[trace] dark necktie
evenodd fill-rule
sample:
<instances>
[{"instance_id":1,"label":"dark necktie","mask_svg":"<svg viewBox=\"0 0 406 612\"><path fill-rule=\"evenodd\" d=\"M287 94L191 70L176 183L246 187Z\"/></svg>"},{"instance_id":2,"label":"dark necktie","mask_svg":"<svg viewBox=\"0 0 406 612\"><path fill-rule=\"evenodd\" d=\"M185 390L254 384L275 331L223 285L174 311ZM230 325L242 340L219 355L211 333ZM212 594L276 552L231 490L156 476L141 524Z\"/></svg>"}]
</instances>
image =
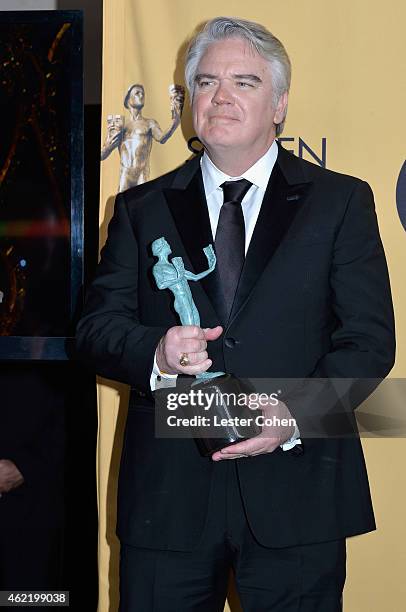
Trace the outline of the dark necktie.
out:
<instances>
[{"instance_id":1,"label":"dark necktie","mask_svg":"<svg viewBox=\"0 0 406 612\"><path fill-rule=\"evenodd\" d=\"M224 202L221 208L215 239L215 248L217 260L217 265L228 317L231 311L232 305L244 262L245 256L245 226L241 203L252 184L244 178L236 181L227 181L221 185L224 197Z\"/></svg>"}]
</instances>

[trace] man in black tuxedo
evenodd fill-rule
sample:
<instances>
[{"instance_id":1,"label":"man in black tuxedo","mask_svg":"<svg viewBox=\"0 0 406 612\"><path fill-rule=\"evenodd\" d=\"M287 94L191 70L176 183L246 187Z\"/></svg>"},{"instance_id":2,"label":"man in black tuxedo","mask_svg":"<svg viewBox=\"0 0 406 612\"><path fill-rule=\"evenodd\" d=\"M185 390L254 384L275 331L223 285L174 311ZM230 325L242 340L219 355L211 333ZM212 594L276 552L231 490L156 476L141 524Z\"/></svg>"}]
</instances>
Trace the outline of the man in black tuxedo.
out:
<instances>
[{"instance_id":1,"label":"man in black tuxedo","mask_svg":"<svg viewBox=\"0 0 406 612\"><path fill-rule=\"evenodd\" d=\"M293 156L275 142L285 123L291 66L283 45L261 25L237 19L220 18L210 21L191 43L186 60L186 80L191 96L195 130L204 146L204 153L173 172L118 195L107 241L78 330L78 354L101 375L128 383L132 389L120 472L118 530L121 543L121 610L173 612L214 612L224 609L229 569L233 569L244 612L285 611L340 611L345 574L345 537L373 530L375 526L361 444L357 436L319 435L340 404L351 411L367 396L358 380L383 378L392 367L394 356L393 316L387 270L369 186L358 179L328 171ZM210 459L201 457L192 439L157 438L154 434L154 390L163 378L195 374L209 369L255 379L302 379L302 387L275 408L265 407L266 414L296 418L298 427L265 427L259 436L218 451ZM201 327L179 325L169 292L157 290L151 272L155 262L150 243L164 235L174 255L182 257L187 269L198 273L207 267L202 248L214 241L218 264L215 273L190 286L201 318ZM332 379L342 379L341 390L334 397ZM310 422L314 436L307 438Z\"/></svg>"}]
</instances>

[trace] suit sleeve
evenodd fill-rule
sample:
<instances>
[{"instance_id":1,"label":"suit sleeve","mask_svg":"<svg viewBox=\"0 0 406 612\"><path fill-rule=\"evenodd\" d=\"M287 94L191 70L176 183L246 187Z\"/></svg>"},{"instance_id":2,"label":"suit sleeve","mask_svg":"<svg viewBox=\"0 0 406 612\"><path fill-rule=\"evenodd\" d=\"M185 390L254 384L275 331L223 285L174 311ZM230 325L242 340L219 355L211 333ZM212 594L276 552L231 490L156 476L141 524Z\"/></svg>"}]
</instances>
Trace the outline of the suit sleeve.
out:
<instances>
[{"instance_id":1,"label":"suit sleeve","mask_svg":"<svg viewBox=\"0 0 406 612\"><path fill-rule=\"evenodd\" d=\"M352 193L336 238L330 277L332 307L337 321L337 326L331 337L332 344L331 349L318 363L313 376L326 377L347 377L384 378L393 366L395 352L394 319L388 271L383 248L379 234L372 191L367 183L359 182Z\"/></svg>"},{"instance_id":2,"label":"suit sleeve","mask_svg":"<svg viewBox=\"0 0 406 612\"><path fill-rule=\"evenodd\" d=\"M388 272L383 248L379 234L372 191L367 183L359 181L351 193L335 240L330 274L331 306L336 322L331 338L330 350L318 361L313 372L287 401L298 421L301 435L316 433L315 426L323 432L342 428L344 414L349 415L376 387L392 368L395 354L394 320ZM354 427L354 422L350 417L350 427Z\"/></svg>"},{"instance_id":3,"label":"suit sleeve","mask_svg":"<svg viewBox=\"0 0 406 612\"><path fill-rule=\"evenodd\" d=\"M147 394L151 391L149 383L153 365L155 350L160 338L165 334L167 328L146 326L140 324L138 305L138 244L131 225L124 195L120 193L116 199L114 215L109 225L107 241L101 252L101 259L96 272L96 276L88 292L83 314L77 326L76 341L77 356L99 375L135 386Z\"/></svg>"}]
</instances>

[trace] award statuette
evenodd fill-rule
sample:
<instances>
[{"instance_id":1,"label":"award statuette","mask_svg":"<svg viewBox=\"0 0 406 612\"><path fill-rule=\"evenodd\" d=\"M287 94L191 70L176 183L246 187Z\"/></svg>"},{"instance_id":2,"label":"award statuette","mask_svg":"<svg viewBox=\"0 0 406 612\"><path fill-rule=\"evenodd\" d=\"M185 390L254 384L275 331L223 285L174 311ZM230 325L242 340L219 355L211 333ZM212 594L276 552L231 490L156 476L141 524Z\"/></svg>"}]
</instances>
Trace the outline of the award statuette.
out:
<instances>
[{"instance_id":1,"label":"award statuette","mask_svg":"<svg viewBox=\"0 0 406 612\"><path fill-rule=\"evenodd\" d=\"M199 404L188 407L188 416L197 416L197 422L207 423L209 420L209 425L199 426L193 429L195 439L201 453L207 456L224 447L259 434L261 429L255 422L253 413L243 400L230 404L230 398L243 398L254 390L245 382L223 372L203 372L196 375L195 380L191 383L183 378L177 380L177 389L199 395L200 400ZM152 254L158 258L152 269L153 276L159 289L168 289L174 294L174 309L178 314L182 325L195 325L200 327L200 316L195 304L188 281L198 281L212 272L216 264L216 258L212 244L202 249L208 261L208 269L196 275L185 269L183 259L175 256L169 261L171 249L165 238L161 237L152 243Z\"/></svg>"}]
</instances>

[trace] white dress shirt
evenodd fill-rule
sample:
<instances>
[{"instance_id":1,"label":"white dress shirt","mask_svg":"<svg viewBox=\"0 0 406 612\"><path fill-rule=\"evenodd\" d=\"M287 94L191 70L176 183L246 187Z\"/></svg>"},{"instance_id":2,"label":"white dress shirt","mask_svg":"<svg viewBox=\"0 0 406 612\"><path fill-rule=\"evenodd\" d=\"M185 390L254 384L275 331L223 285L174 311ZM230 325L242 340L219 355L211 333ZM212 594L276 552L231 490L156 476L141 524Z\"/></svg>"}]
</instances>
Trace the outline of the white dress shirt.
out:
<instances>
[{"instance_id":1,"label":"white dress shirt","mask_svg":"<svg viewBox=\"0 0 406 612\"><path fill-rule=\"evenodd\" d=\"M221 185L226 181L239 180L243 178L253 183L242 200L242 206L245 228L245 255L247 253L258 217L269 179L278 155L278 147L275 140L266 153L251 167L240 176L229 176L217 168L205 152L200 161L213 241L216 233L221 207L223 203L223 192ZM159 377L161 382L160 386L174 386L177 375L161 374L154 357L154 365L150 380L151 390L155 390L157 386L157 378ZM294 435L280 447L284 450L289 450L294 446L301 442L299 438L299 431L296 425Z\"/></svg>"},{"instance_id":2,"label":"white dress shirt","mask_svg":"<svg viewBox=\"0 0 406 612\"><path fill-rule=\"evenodd\" d=\"M223 202L223 192L221 185L226 181L230 181L239 180L243 178L251 182L252 185L245 195L242 201L242 208L245 226L245 254L247 253L271 173L277 158L278 152L279 151L275 140L266 153L250 168L240 176L231 177L220 170L215 166L205 152L201 159L201 168L213 239L214 240L217 228L220 212Z\"/></svg>"}]
</instances>

